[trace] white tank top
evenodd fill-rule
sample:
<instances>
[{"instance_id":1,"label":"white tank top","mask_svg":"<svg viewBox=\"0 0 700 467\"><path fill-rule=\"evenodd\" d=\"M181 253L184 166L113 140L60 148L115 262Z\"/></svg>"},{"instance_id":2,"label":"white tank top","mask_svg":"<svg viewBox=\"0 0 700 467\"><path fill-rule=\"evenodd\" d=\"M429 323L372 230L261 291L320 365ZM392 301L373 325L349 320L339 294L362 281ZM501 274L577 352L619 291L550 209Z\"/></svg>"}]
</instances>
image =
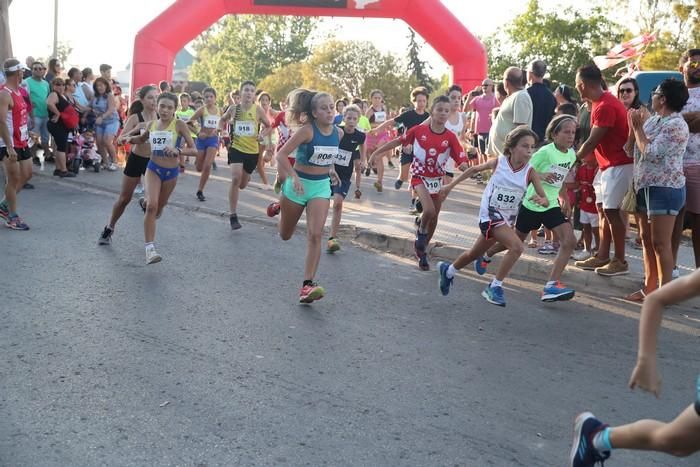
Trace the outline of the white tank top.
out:
<instances>
[{"instance_id":1,"label":"white tank top","mask_svg":"<svg viewBox=\"0 0 700 467\"><path fill-rule=\"evenodd\" d=\"M463 112L458 112L459 120L457 124L453 124L449 121L449 117L445 124L445 128L454 133L459 139L464 128L465 123L464 116ZM454 173L456 169L455 163L452 158L448 158L445 167L445 171L449 173Z\"/></svg>"},{"instance_id":2,"label":"white tank top","mask_svg":"<svg viewBox=\"0 0 700 467\"><path fill-rule=\"evenodd\" d=\"M480 211L480 222L506 222L509 226L515 221L520 204L528 186L529 173L532 168L528 163L516 171L514 171L507 156L501 155L498 158L497 166L492 175L482 196Z\"/></svg>"}]
</instances>

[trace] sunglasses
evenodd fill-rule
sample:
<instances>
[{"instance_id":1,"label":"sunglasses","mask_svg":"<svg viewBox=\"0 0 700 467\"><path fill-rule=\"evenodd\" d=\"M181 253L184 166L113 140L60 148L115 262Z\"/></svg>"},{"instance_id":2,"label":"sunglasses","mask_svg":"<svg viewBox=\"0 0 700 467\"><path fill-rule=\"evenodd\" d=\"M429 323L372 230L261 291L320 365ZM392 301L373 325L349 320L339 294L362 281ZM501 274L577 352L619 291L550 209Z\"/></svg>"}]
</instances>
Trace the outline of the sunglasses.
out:
<instances>
[{"instance_id":1,"label":"sunglasses","mask_svg":"<svg viewBox=\"0 0 700 467\"><path fill-rule=\"evenodd\" d=\"M33 70L36 71L42 71L46 69L43 67L34 67Z\"/></svg>"},{"instance_id":2,"label":"sunglasses","mask_svg":"<svg viewBox=\"0 0 700 467\"><path fill-rule=\"evenodd\" d=\"M618 91L619 94L632 93L634 93L634 88L620 88Z\"/></svg>"}]
</instances>

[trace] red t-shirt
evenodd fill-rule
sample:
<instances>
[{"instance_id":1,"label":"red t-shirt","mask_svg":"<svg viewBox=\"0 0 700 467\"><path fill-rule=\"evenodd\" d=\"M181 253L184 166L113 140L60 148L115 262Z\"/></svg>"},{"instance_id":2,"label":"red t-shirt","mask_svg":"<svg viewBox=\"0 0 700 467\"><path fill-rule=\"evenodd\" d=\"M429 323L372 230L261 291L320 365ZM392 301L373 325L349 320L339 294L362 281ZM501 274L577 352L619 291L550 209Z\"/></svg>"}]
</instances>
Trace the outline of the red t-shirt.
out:
<instances>
[{"instance_id":1,"label":"red t-shirt","mask_svg":"<svg viewBox=\"0 0 700 467\"><path fill-rule=\"evenodd\" d=\"M600 170L603 171L610 167L632 164L633 160L624 152L624 146L628 137L627 111L622 103L614 96L609 92L606 91L599 101L593 103L591 115L591 127L607 128L609 129L605 136L599 143L594 151Z\"/></svg>"},{"instance_id":2,"label":"red t-shirt","mask_svg":"<svg viewBox=\"0 0 700 467\"><path fill-rule=\"evenodd\" d=\"M583 211L589 213L597 213L596 202L596 197L593 182L598 169L597 167L590 167L584 164L580 166L576 174L576 180L579 184L579 191L580 195L579 208Z\"/></svg>"},{"instance_id":3,"label":"red t-shirt","mask_svg":"<svg viewBox=\"0 0 700 467\"><path fill-rule=\"evenodd\" d=\"M467 161L462 147L454 133L446 129L440 134L433 132L429 125L419 125L412 128L401 137L402 145L413 145L413 160L410 169L411 176L431 178L441 177L445 175L445 166L449 157L454 160L456 167Z\"/></svg>"}]
</instances>

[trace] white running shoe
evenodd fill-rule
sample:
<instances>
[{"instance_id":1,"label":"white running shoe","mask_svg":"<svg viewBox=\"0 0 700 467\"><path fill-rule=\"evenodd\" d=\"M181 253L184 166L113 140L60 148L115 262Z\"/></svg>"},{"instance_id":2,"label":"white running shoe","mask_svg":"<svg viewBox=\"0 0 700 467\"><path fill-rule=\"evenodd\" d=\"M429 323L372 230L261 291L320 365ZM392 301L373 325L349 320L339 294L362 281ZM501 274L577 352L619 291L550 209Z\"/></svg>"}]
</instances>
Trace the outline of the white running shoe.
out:
<instances>
[{"instance_id":1,"label":"white running shoe","mask_svg":"<svg viewBox=\"0 0 700 467\"><path fill-rule=\"evenodd\" d=\"M584 261L588 259L592 256L591 252L586 250L582 250L582 251L576 253L572 255L572 258L577 261Z\"/></svg>"},{"instance_id":2,"label":"white running shoe","mask_svg":"<svg viewBox=\"0 0 700 467\"><path fill-rule=\"evenodd\" d=\"M140 182L136 187L134 191L134 194L138 197L142 197L144 194L144 188L142 184Z\"/></svg>"},{"instance_id":3,"label":"white running shoe","mask_svg":"<svg viewBox=\"0 0 700 467\"><path fill-rule=\"evenodd\" d=\"M677 266L673 268L672 273L672 280L674 279L678 279L680 276L680 271L678 267Z\"/></svg>"},{"instance_id":4,"label":"white running shoe","mask_svg":"<svg viewBox=\"0 0 700 467\"><path fill-rule=\"evenodd\" d=\"M159 262L163 259L162 258L157 252L154 246L146 249L145 254L146 252L146 260L147 264L154 264Z\"/></svg>"}]
</instances>

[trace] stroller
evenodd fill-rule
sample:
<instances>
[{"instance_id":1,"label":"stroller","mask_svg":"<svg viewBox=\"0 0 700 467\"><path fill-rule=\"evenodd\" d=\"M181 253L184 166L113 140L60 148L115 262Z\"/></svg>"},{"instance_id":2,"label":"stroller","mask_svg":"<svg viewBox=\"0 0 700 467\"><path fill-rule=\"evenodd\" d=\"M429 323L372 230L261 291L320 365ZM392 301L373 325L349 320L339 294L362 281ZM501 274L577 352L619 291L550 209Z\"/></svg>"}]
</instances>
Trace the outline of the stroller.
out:
<instances>
[{"instance_id":1,"label":"stroller","mask_svg":"<svg viewBox=\"0 0 700 467\"><path fill-rule=\"evenodd\" d=\"M94 133L88 130L77 136L69 135L69 141L70 147L67 153L67 167L77 175L81 168L86 169L92 167L95 172L99 172L100 168L101 158L96 149Z\"/></svg>"}]
</instances>

